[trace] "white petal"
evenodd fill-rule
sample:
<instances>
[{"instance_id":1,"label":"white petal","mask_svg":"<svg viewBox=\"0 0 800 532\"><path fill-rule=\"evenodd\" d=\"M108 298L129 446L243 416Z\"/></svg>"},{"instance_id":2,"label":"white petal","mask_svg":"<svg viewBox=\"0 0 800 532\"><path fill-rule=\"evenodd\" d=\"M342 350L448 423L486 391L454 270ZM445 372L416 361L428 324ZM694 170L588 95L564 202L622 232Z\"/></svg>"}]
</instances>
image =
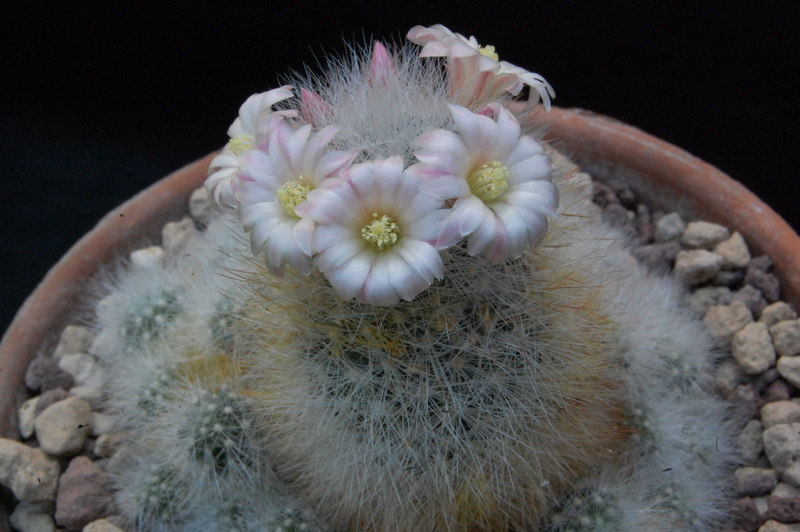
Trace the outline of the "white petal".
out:
<instances>
[{"instance_id":1,"label":"white petal","mask_svg":"<svg viewBox=\"0 0 800 532\"><path fill-rule=\"evenodd\" d=\"M505 108L501 106L497 120L497 127L495 137L493 142L492 151L497 160L505 161L509 155L517 145L520 135L520 127L516 118Z\"/></svg>"},{"instance_id":2,"label":"white petal","mask_svg":"<svg viewBox=\"0 0 800 532\"><path fill-rule=\"evenodd\" d=\"M505 228L506 232L506 240L503 249L504 258L518 257L523 253L528 239L528 227L525 221L514 208L509 205L501 203L492 206L499 219Z\"/></svg>"},{"instance_id":3,"label":"white petal","mask_svg":"<svg viewBox=\"0 0 800 532\"><path fill-rule=\"evenodd\" d=\"M523 135L519 139L513 151L508 156L505 162L509 168L521 161L532 157L544 153L543 147L531 137L527 135Z\"/></svg>"},{"instance_id":4,"label":"white petal","mask_svg":"<svg viewBox=\"0 0 800 532\"><path fill-rule=\"evenodd\" d=\"M357 243L358 239L354 237L353 230L344 226L338 225L317 225L314 231L311 248L312 254L323 252L332 246L340 242L344 242L345 240L352 239Z\"/></svg>"},{"instance_id":5,"label":"white petal","mask_svg":"<svg viewBox=\"0 0 800 532\"><path fill-rule=\"evenodd\" d=\"M358 294L357 299L364 303L382 306L390 306L398 302L400 298L392 283L392 272L390 267L393 262L391 257L386 256L382 252L375 261L361 289Z\"/></svg>"},{"instance_id":6,"label":"white petal","mask_svg":"<svg viewBox=\"0 0 800 532\"><path fill-rule=\"evenodd\" d=\"M447 175L425 181L419 189L424 193L439 200L445 200L455 198L465 198L471 195L471 191L465 177Z\"/></svg>"},{"instance_id":7,"label":"white petal","mask_svg":"<svg viewBox=\"0 0 800 532\"><path fill-rule=\"evenodd\" d=\"M524 184L522 190L516 189L511 192L506 194L503 199L507 203L521 210L536 212L549 216L554 216L557 214L558 200L558 190L556 186L547 181L534 181Z\"/></svg>"},{"instance_id":8,"label":"white petal","mask_svg":"<svg viewBox=\"0 0 800 532\"><path fill-rule=\"evenodd\" d=\"M444 209L438 209L433 211L427 210L425 214L421 212L418 213L412 210L404 212L404 216L408 215L408 221L403 223L402 229L405 234L419 240L433 244L437 239L441 229L442 224L449 212Z\"/></svg>"},{"instance_id":9,"label":"white petal","mask_svg":"<svg viewBox=\"0 0 800 532\"><path fill-rule=\"evenodd\" d=\"M320 271L324 273L335 270L345 264L356 255L364 250L366 242L359 238L349 238L347 239L339 240L334 244L323 250L320 254L316 256L316 263ZM319 229L315 233L315 240L312 248L314 252L319 252L318 242L322 235Z\"/></svg>"},{"instance_id":10,"label":"white petal","mask_svg":"<svg viewBox=\"0 0 800 532\"><path fill-rule=\"evenodd\" d=\"M458 199L450 216L457 217L458 221L459 232L461 236L466 236L473 232L480 224L483 220L485 216L490 215L486 206L481 200L474 196Z\"/></svg>"},{"instance_id":11,"label":"white petal","mask_svg":"<svg viewBox=\"0 0 800 532\"><path fill-rule=\"evenodd\" d=\"M406 239L397 247L397 251L408 264L410 268L420 276L429 285L437 278L443 277L443 263L439 252L432 246L424 242L411 239Z\"/></svg>"},{"instance_id":12,"label":"white petal","mask_svg":"<svg viewBox=\"0 0 800 532\"><path fill-rule=\"evenodd\" d=\"M348 300L354 297L362 288L372 266L375 260L375 254L369 251L364 250L354 256L347 262L341 266L332 270L323 272L333 287L342 298Z\"/></svg>"},{"instance_id":13,"label":"white petal","mask_svg":"<svg viewBox=\"0 0 800 532\"><path fill-rule=\"evenodd\" d=\"M354 203L355 195L348 183L339 183L340 186L325 188L319 188L311 191L303 202L295 207L295 213L304 218L310 218L320 223L327 224L346 224L351 221L355 213L351 207Z\"/></svg>"},{"instance_id":14,"label":"white petal","mask_svg":"<svg viewBox=\"0 0 800 532\"><path fill-rule=\"evenodd\" d=\"M467 243L467 250L470 255L476 255L484 251L497 237L496 231L497 225L497 219L493 212L491 216L485 216L483 221L475 231L469 235Z\"/></svg>"},{"instance_id":15,"label":"white petal","mask_svg":"<svg viewBox=\"0 0 800 532\"><path fill-rule=\"evenodd\" d=\"M515 185L527 181L538 179L549 179L552 171L552 166L549 157L542 154L520 161L513 165L508 167L509 176L508 181L509 185Z\"/></svg>"},{"instance_id":16,"label":"white petal","mask_svg":"<svg viewBox=\"0 0 800 532\"><path fill-rule=\"evenodd\" d=\"M300 219L294 226L292 230L293 236L298 246L302 252L308 256L312 256L312 248L313 236L316 225L314 221L310 219Z\"/></svg>"},{"instance_id":17,"label":"white petal","mask_svg":"<svg viewBox=\"0 0 800 532\"><path fill-rule=\"evenodd\" d=\"M358 154L358 150L351 150L349 151L340 151L328 152L321 157L313 170L313 177L308 177L316 183L314 184L319 184L323 178L339 175L344 170L350 166L355 158Z\"/></svg>"},{"instance_id":18,"label":"white petal","mask_svg":"<svg viewBox=\"0 0 800 532\"><path fill-rule=\"evenodd\" d=\"M286 146L288 153L291 167L296 170L302 168L304 154L306 150L306 145L312 129L311 124L306 124L291 135Z\"/></svg>"}]
</instances>

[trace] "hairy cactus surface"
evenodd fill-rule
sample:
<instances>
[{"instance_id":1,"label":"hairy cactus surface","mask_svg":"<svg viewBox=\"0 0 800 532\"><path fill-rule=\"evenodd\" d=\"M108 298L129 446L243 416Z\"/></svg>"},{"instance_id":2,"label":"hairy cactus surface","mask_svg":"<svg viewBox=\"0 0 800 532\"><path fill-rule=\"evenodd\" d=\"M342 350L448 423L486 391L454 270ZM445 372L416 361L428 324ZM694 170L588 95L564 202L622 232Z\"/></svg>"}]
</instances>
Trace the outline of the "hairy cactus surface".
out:
<instances>
[{"instance_id":1,"label":"hairy cactus surface","mask_svg":"<svg viewBox=\"0 0 800 532\"><path fill-rule=\"evenodd\" d=\"M727 408L708 391L714 361L711 343L697 321L683 312L679 285L641 268L626 249L626 237L600 220L588 176L538 138L534 109L540 101L547 111L553 91L541 76L500 60L494 49L435 25L411 29L408 45L390 49L380 43L331 63L330 71L248 98L228 132L231 140L212 164L206 187L219 212L202 231L191 230L180 249L135 255L102 285L93 350L117 377L109 388L107 407L121 414L119 430L136 435L115 457L118 504L131 524L143 530L624 531L714 530L723 521L731 438ZM511 104L527 90L527 105Z\"/></svg>"}]
</instances>

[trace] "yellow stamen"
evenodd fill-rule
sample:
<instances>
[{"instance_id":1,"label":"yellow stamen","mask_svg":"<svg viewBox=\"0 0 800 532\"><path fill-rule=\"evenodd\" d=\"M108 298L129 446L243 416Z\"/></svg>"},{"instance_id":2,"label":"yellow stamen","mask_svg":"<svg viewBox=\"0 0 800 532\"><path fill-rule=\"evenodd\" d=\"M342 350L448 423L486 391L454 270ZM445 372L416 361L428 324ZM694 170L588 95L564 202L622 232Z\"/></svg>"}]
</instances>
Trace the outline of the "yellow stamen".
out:
<instances>
[{"instance_id":1,"label":"yellow stamen","mask_svg":"<svg viewBox=\"0 0 800 532\"><path fill-rule=\"evenodd\" d=\"M495 50L495 47L491 45L485 46L478 46L478 50L480 54L486 56L495 61L499 61L499 57Z\"/></svg>"},{"instance_id":2,"label":"yellow stamen","mask_svg":"<svg viewBox=\"0 0 800 532\"><path fill-rule=\"evenodd\" d=\"M508 188L508 184L507 180L509 176L508 169L497 161L492 161L481 166L468 175L467 179L471 192L485 203L489 202L499 197Z\"/></svg>"},{"instance_id":3,"label":"yellow stamen","mask_svg":"<svg viewBox=\"0 0 800 532\"><path fill-rule=\"evenodd\" d=\"M312 187L308 184L303 176L299 176L296 180L289 181L279 188L277 192L277 197L286 213L297 218L294 208L305 200Z\"/></svg>"},{"instance_id":4,"label":"yellow stamen","mask_svg":"<svg viewBox=\"0 0 800 532\"><path fill-rule=\"evenodd\" d=\"M391 247L397 243L399 236L398 231L398 227L391 217L384 215L379 218L377 213L372 213L373 220L365 225L361 231L362 238L379 250L383 250Z\"/></svg>"},{"instance_id":5,"label":"yellow stamen","mask_svg":"<svg viewBox=\"0 0 800 532\"><path fill-rule=\"evenodd\" d=\"M253 149L255 145L253 137L246 133L243 133L229 140L228 146L230 152L236 157L246 150Z\"/></svg>"}]
</instances>

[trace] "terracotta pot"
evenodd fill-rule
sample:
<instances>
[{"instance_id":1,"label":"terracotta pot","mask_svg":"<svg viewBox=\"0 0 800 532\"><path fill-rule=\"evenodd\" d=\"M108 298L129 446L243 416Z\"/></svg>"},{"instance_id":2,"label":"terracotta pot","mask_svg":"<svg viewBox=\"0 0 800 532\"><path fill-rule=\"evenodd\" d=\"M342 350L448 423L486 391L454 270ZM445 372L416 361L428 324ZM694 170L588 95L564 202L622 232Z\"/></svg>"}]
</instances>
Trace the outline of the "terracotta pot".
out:
<instances>
[{"instance_id":1,"label":"terracotta pot","mask_svg":"<svg viewBox=\"0 0 800 532\"><path fill-rule=\"evenodd\" d=\"M672 145L610 118L581 110L554 108L550 114L539 113L535 118L549 130L547 138L591 173L601 179L611 174L630 177L631 183L648 203L673 210L677 207L684 214L720 223L742 233L755 253L767 253L775 260L775 271L782 281L783 297L797 305L800 301L800 238L783 219L740 184L713 167ZM15 437L17 408L23 390L23 379L28 364L38 351L53 348L62 327L68 322L70 310L74 308L89 277L116 253L126 253L142 242L144 235L157 234L165 222L179 218L186 212L186 198L204 181L213 153L168 176L109 213L54 266L19 311L0 344L0 436Z\"/></svg>"}]
</instances>

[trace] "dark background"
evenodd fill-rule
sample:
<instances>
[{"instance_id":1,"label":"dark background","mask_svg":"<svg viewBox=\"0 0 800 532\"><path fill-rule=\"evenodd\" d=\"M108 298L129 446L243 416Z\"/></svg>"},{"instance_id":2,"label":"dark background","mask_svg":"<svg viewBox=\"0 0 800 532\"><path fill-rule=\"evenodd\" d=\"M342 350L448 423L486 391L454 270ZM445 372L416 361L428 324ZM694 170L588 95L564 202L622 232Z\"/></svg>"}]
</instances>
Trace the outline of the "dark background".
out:
<instances>
[{"instance_id":1,"label":"dark background","mask_svg":"<svg viewBox=\"0 0 800 532\"><path fill-rule=\"evenodd\" d=\"M345 40L400 39L412 26L440 23L496 47L502 58L543 75L557 89L556 105L582 107L616 117L684 148L740 180L796 227L800 227L796 203L800 137L800 2L709 1L705 2L451 2L449 8L438 2L181 2L164 0L156 3L3 3L1 32L0 163L2 194L0 209L0 331L5 330L18 306L70 245L91 228L104 213L164 175L226 143L226 130L246 96L278 86L278 74L318 62L324 51L343 52Z\"/></svg>"}]
</instances>

